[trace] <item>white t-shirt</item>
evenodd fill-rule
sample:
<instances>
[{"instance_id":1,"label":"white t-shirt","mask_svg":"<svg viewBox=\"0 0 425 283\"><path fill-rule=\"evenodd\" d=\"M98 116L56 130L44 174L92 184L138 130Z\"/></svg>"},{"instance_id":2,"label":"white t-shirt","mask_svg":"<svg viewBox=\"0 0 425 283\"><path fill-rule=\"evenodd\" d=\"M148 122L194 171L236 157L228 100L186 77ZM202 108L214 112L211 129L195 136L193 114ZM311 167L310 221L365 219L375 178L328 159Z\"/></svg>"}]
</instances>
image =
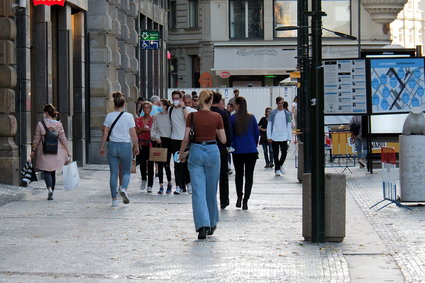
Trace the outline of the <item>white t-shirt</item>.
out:
<instances>
[{"instance_id":1,"label":"white t-shirt","mask_svg":"<svg viewBox=\"0 0 425 283\"><path fill-rule=\"evenodd\" d=\"M286 141L291 140L291 123L287 121L286 116L286 114L284 110L277 111L277 112L275 116L274 123L270 121L267 127L267 135L268 139L272 139L274 141Z\"/></svg>"},{"instance_id":2,"label":"white t-shirt","mask_svg":"<svg viewBox=\"0 0 425 283\"><path fill-rule=\"evenodd\" d=\"M133 117L130 113L125 112L120 118L117 122L112 130L110 137L110 141L115 142L127 142L125 143L131 142L130 129L135 127L135 121ZM115 111L110 113L105 117L104 126L110 128L115 120L121 112Z\"/></svg>"},{"instance_id":3,"label":"white t-shirt","mask_svg":"<svg viewBox=\"0 0 425 283\"><path fill-rule=\"evenodd\" d=\"M184 139L186 124L186 119L185 119L182 107L176 108L173 107L171 114L171 122L172 130L171 139L176 140L182 140Z\"/></svg>"}]
</instances>

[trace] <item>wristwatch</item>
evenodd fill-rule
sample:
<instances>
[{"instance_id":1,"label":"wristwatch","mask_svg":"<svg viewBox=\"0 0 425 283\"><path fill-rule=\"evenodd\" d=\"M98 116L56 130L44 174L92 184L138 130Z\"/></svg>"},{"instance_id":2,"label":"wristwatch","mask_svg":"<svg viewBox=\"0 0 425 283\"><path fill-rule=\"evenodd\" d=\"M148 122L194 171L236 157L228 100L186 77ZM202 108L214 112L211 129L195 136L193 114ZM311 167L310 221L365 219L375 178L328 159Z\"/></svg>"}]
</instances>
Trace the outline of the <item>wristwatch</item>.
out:
<instances>
[{"instance_id":1,"label":"wristwatch","mask_svg":"<svg viewBox=\"0 0 425 283\"><path fill-rule=\"evenodd\" d=\"M183 110L187 108L185 106L181 108L183 109Z\"/></svg>"}]
</instances>

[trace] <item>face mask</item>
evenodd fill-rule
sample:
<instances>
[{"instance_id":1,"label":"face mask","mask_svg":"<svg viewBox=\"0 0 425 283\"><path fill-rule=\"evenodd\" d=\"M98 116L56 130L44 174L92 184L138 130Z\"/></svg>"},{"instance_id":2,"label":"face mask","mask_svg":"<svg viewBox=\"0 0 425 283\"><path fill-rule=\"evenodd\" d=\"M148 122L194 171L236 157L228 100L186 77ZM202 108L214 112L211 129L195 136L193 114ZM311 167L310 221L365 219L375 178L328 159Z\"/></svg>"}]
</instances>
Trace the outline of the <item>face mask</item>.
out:
<instances>
[{"instance_id":1,"label":"face mask","mask_svg":"<svg viewBox=\"0 0 425 283\"><path fill-rule=\"evenodd\" d=\"M174 106L179 106L180 105L180 101L178 100L174 100L173 102Z\"/></svg>"},{"instance_id":2,"label":"face mask","mask_svg":"<svg viewBox=\"0 0 425 283\"><path fill-rule=\"evenodd\" d=\"M160 106L158 107L157 108L158 112L162 112L163 110L164 109Z\"/></svg>"}]
</instances>

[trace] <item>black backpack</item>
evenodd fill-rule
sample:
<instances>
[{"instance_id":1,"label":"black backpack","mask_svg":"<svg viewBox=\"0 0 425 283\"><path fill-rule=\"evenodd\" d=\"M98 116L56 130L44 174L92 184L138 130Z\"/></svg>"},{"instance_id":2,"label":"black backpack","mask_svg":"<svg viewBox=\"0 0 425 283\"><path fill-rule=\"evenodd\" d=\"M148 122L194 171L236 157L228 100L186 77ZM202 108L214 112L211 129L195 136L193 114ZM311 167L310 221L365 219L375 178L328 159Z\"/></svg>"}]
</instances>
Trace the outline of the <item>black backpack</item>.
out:
<instances>
[{"instance_id":1,"label":"black backpack","mask_svg":"<svg viewBox=\"0 0 425 283\"><path fill-rule=\"evenodd\" d=\"M58 148L58 137L53 129L48 129L44 121L41 121L46 131L45 135L44 133L43 148L43 153L48 154L57 154Z\"/></svg>"}]
</instances>

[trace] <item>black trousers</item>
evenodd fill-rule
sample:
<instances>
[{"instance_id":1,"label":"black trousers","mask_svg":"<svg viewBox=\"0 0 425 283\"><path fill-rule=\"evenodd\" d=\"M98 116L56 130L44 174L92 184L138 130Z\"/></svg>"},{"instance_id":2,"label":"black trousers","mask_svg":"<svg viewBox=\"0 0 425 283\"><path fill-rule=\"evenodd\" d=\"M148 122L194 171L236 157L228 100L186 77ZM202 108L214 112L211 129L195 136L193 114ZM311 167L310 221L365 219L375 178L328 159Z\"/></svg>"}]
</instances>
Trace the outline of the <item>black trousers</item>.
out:
<instances>
[{"instance_id":1,"label":"black trousers","mask_svg":"<svg viewBox=\"0 0 425 283\"><path fill-rule=\"evenodd\" d=\"M43 171L43 175L46 185L47 188L51 188L53 190L55 189L56 179L56 172L54 171Z\"/></svg>"},{"instance_id":2,"label":"black trousers","mask_svg":"<svg viewBox=\"0 0 425 283\"><path fill-rule=\"evenodd\" d=\"M223 205L228 205L229 203L229 188L228 167L228 153L226 149L224 148L225 149L220 149L220 156L221 160L220 171L219 190L220 194L220 203Z\"/></svg>"},{"instance_id":3,"label":"black trousers","mask_svg":"<svg viewBox=\"0 0 425 283\"><path fill-rule=\"evenodd\" d=\"M185 190L185 185L189 183L190 183L190 177L188 168L187 163L187 161L183 163L182 162L178 163L174 162L174 170L176 186L179 186L184 192ZM182 141L180 140L173 140L172 138L171 143L171 153L174 155L175 152L180 150L180 148Z\"/></svg>"},{"instance_id":4,"label":"black trousers","mask_svg":"<svg viewBox=\"0 0 425 283\"><path fill-rule=\"evenodd\" d=\"M148 161L149 159L150 147L148 146L140 146L140 152L138 156L137 155L138 162L140 166L141 177L145 182L147 179L147 186L151 187L153 186L154 174L154 162L150 161ZM146 165L148 167L147 170L146 169ZM148 173L146 177L146 171Z\"/></svg>"},{"instance_id":5,"label":"black trousers","mask_svg":"<svg viewBox=\"0 0 425 283\"><path fill-rule=\"evenodd\" d=\"M166 148L168 149L167 154L167 161L165 162L157 162L158 166L158 172L159 184L163 184L163 172L165 169L167 180L169 183L171 181L171 177L170 162L172 152L171 147L171 139L169 138L161 137L161 143L160 147L162 148ZM155 146L159 146L158 144Z\"/></svg>"},{"instance_id":6,"label":"black trousers","mask_svg":"<svg viewBox=\"0 0 425 283\"><path fill-rule=\"evenodd\" d=\"M288 147L288 145L287 141L272 141L273 156L275 164L275 170L280 170L284 163L286 159ZM281 152L281 156L279 159L279 149Z\"/></svg>"},{"instance_id":7,"label":"black trousers","mask_svg":"<svg viewBox=\"0 0 425 283\"><path fill-rule=\"evenodd\" d=\"M233 154L233 161L235 169L235 176L236 190L238 198L244 195L244 199L247 200L250 198L253 182L253 175L256 162L258 158L258 153L246 153L242 154ZM245 176L245 191L243 194L243 184L244 174Z\"/></svg>"}]
</instances>

